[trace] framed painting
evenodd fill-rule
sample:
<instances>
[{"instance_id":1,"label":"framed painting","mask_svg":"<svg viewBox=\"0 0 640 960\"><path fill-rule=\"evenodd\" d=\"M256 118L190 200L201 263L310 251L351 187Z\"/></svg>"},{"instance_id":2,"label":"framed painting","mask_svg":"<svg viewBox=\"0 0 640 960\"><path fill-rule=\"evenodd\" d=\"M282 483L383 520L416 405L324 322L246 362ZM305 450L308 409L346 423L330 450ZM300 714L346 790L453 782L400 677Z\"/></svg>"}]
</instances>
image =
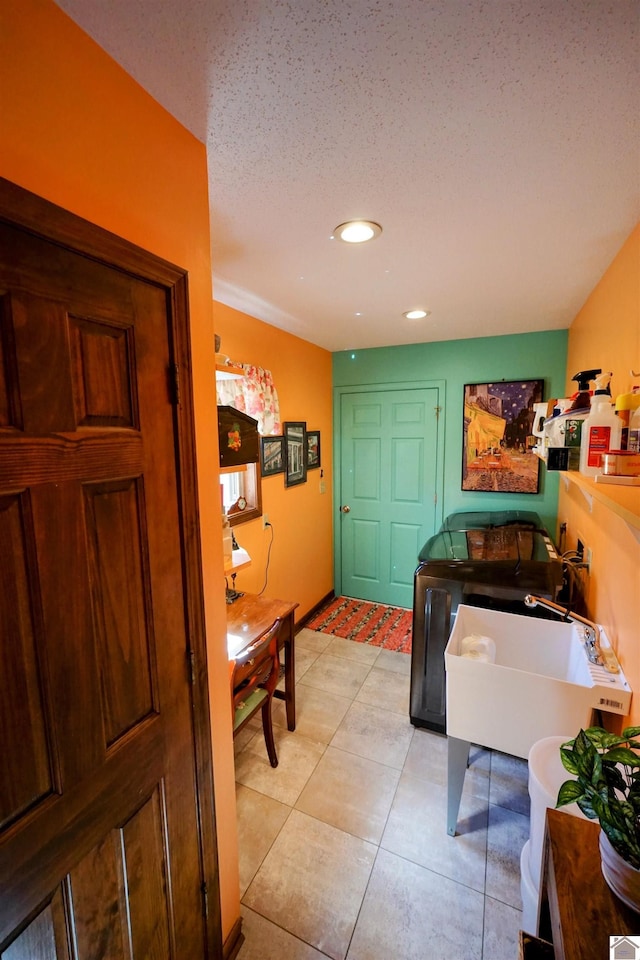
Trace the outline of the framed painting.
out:
<instances>
[{"instance_id":1,"label":"framed painting","mask_svg":"<svg viewBox=\"0 0 640 960\"><path fill-rule=\"evenodd\" d=\"M284 471L284 436L268 436L266 437L261 437L261 472L263 478L283 473Z\"/></svg>"},{"instance_id":2,"label":"framed painting","mask_svg":"<svg viewBox=\"0 0 640 960\"><path fill-rule=\"evenodd\" d=\"M307 470L319 468L321 464L320 431L318 430L307 431Z\"/></svg>"},{"instance_id":3,"label":"framed painting","mask_svg":"<svg viewBox=\"0 0 640 960\"><path fill-rule=\"evenodd\" d=\"M464 385L463 441L462 460L462 491L535 494L539 492L539 458L531 451L535 441L532 432L535 415L534 404L542 402L544 379L499 381Z\"/></svg>"},{"instance_id":4,"label":"framed painting","mask_svg":"<svg viewBox=\"0 0 640 960\"><path fill-rule=\"evenodd\" d=\"M306 422L288 422L283 423L284 440L285 486L291 486L306 482L307 476L306 437Z\"/></svg>"}]
</instances>

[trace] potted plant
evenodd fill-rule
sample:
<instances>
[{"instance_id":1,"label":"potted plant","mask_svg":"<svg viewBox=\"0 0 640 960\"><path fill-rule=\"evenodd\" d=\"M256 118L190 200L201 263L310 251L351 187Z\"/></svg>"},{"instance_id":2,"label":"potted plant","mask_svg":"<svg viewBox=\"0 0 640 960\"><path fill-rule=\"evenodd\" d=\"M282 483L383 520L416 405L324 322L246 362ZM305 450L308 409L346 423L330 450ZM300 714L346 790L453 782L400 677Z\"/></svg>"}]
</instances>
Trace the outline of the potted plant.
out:
<instances>
[{"instance_id":1,"label":"potted plant","mask_svg":"<svg viewBox=\"0 0 640 960\"><path fill-rule=\"evenodd\" d=\"M557 808L575 802L587 818L598 820L601 828L600 845L603 875L609 886L620 899L633 909L640 912L640 752L640 726L625 728L620 735L612 734L599 727L593 727L580 731L577 736L560 747L561 760L566 770L576 778L562 784L558 793Z\"/></svg>"}]
</instances>

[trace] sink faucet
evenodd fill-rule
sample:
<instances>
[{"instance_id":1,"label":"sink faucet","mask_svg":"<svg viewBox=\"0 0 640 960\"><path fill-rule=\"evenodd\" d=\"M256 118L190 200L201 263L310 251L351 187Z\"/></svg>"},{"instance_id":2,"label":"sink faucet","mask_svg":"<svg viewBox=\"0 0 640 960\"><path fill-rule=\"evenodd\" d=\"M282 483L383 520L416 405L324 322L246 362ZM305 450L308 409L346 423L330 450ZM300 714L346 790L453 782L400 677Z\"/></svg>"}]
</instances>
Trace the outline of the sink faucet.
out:
<instances>
[{"instance_id":1,"label":"sink faucet","mask_svg":"<svg viewBox=\"0 0 640 960\"><path fill-rule=\"evenodd\" d=\"M528 594L524 599L525 606L532 608L539 605L562 617L563 621L580 622L584 627L585 640L584 644L587 655L590 662L604 667L610 672L620 672L616 662L603 655L600 644L600 631L598 625L591 621L548 599Z\"/></svg>"}]
</instances>

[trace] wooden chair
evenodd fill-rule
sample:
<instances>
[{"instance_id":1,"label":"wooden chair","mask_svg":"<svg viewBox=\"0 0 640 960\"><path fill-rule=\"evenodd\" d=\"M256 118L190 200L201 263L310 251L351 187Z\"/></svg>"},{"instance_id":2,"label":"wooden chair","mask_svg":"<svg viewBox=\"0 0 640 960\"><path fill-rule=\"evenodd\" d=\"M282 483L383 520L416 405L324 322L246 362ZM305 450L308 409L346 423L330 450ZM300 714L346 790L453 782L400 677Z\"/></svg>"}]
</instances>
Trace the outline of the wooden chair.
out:
<instances>
[{"instance_id":1,"label":"wooden chair","mask_svg":"<svg viewBox=\"0 0 640 960\"><path fill-rule=\"evenodd\" d=\"M271 766L275 768L278 762L273 734L271 710L273 696L279 677L278 635L281 621L278 617L269 629L252 644L240 653L231 672L231 693L233 718L233 733L234 737L255 714L258 709L262 709L262 723L267 750Z\"/></svg>"}]
</instances>

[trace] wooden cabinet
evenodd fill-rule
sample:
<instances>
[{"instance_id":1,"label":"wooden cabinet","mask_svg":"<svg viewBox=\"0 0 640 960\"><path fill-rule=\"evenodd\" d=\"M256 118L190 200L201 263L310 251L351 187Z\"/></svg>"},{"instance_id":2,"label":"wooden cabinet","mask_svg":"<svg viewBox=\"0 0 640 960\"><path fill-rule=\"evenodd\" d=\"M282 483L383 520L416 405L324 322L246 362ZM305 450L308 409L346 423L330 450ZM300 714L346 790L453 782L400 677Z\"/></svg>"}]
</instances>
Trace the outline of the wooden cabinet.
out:
<instances>
[{"instance_id":1,"label":"wooden cabinet","mask_svg":"<svg viewBox=\"0 0 640 960\"><path fill-rule=\"evenodd\" d=\"M258 426L257 421L246 414L230 406L222 406L217 407L218 415L218 422L220 457L220 467L229 467L258 462L260 457Z\"/></svg>"},{"instance_id":2,"label":"wooden cabinet","mask_svg":"<svg viewBox=\"0 0 640 960\"><path fill-rule=\"evenodd\" d=\"M640 928L640 916L626 906L611 892L602 875L598 840L600 828L598 822L580 819L562 811L551 809L547 811L545 845L543 860L539 935L554 944L555 960L601 960L609 956L609 936L635 936Z\"/></svg>"}]
</instances>

